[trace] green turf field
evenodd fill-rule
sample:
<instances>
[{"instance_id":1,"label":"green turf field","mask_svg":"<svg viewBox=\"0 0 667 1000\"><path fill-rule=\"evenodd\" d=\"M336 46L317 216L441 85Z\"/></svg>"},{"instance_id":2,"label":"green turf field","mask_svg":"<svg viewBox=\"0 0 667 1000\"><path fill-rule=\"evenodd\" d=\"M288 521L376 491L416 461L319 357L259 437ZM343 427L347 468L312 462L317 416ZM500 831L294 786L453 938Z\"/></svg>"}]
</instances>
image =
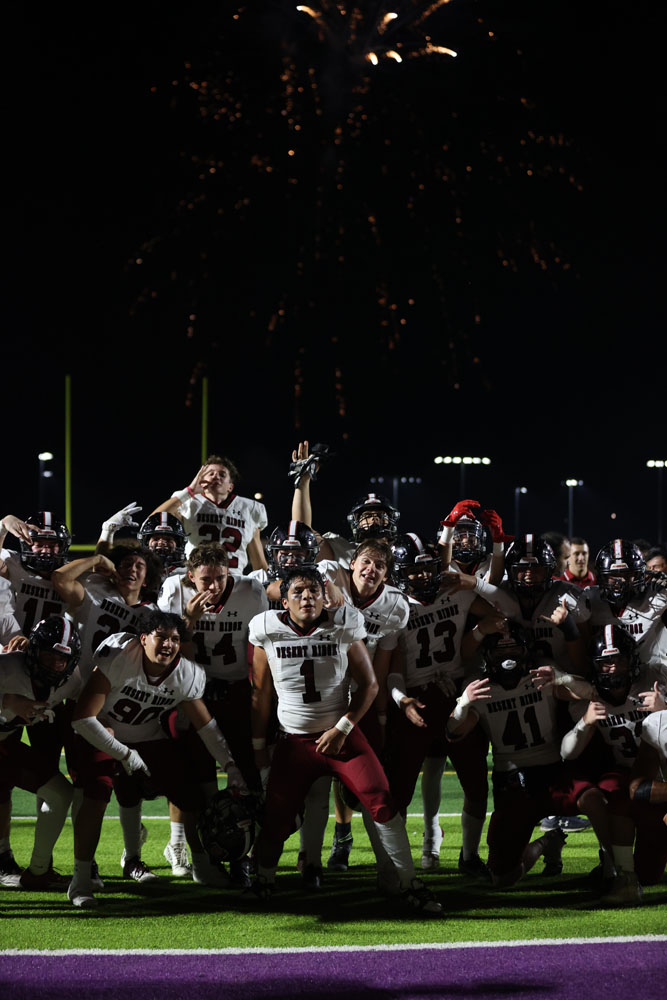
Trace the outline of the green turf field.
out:
<instances>
[{"instance_id":1,"label":"green turf field","mask_svg":"<svg viewBox=\"0 0 667 1000\"><path fill-rule=\"evenodd\" d=\"M62 894L35 894L0 887L0 916L12 918L0 921L0 948L208 948L287 947L510 940L666 933L667 925L667 883L646 889L642 907L617 910L590 909L594 897L584 877L597 862L596 840L590 832L570 836L563 852L564 874L554 879L541 878L541 860L526 879L508 891L492 892L461 876L456 870L461 836L458 816L442 818L445 835L439 872L424 876L444 906L445 919L428 920L405 912L399 905L376 894L373 857L360 818L352 821L355 841L349 873L329 874L319 894L305 893L295 868L298 843L296 835L286 844L275 895L268 905L243 901L238 892L210 890L173 877L161 853L170 833L165 801L145 802L145 817L145 823L150 833L142 857L163 878L148 889L122 879L119 862L123 844L114 801L110 806L97 857L107 888L98 895L100 906L94 911L76 911ZM12 845L19 864L28 863L32 840L32 819L15 819L12 826ZM55 868L70 874L72 863L72 829L69 820L54 853ZM446 774L442 810L448 813L460 813L462 799L456 776ZM410 816L407 821L417 866L421 853L422 827L419 816ZM14 816L31 816L35 798L19 791L14 797ZM416 795L409 812L421 813L421 799ZM333 828L332 820L325 843L325 862Z\"/></svg>"}]
</instances>

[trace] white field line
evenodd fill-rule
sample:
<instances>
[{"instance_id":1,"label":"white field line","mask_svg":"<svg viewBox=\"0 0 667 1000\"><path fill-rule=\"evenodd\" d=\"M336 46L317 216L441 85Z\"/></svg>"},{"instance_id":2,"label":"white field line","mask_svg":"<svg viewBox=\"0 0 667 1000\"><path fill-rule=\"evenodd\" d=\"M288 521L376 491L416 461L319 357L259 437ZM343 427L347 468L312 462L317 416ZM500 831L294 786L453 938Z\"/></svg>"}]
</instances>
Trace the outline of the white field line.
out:
<instances>
[{"instance_id":1,"label":"white field line","mask_svg":"<svg viewBox=\"0 0 667 1000\"><path fill-rule=\"evenodd\" d=\"M279 948L180 949L56 949L52 950L22 949L0 950L0 956L42 956L65 957L71 956L148 955L184 956L264 954L268 955L285 954L370 952L375 951L414 951L429 950L444 951L462 949L534 947L603 944L618 944L648 942L667 942L667 935L634 935L628 936L558 938L493 941L481 941L411 944L323 946Z\"/></svg>"},{"instance_id":2,"label":"white field line","mask_svg":"<svg viewBox=\"0 0 667 1000\"><path fill-rule=\"evenodd\" d=\"M143 814L141 819L156 820L162 820L169 821L169 815L149 815ZM31 821L35 821L35 816L12 815L12 820ZM440 818L460 818L461 813L439 813ZM104 815L104 821L119 821L119 816L110 816ZM407 818L423 818L423 813L408 813ZM354 813L353 818L361 819L361 813ZM329 814L329 819L335 818L335 814ZM491 817L491 812L487 812L487 817Z\"/></svg>"}]
</instances>

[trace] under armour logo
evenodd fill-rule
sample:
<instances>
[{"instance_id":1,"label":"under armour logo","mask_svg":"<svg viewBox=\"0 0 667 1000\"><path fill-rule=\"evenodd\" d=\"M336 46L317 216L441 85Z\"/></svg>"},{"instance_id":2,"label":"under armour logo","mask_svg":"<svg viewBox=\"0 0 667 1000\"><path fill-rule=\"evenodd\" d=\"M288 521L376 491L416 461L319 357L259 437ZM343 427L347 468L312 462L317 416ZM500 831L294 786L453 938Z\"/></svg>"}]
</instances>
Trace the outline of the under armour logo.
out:
<instances>
[{"instance_id":1,"label":"under armour logo","mask_svg":"<svg viewBox=\"0 0 667 1000\"><path fill-rule=\"evenodd\" d=\"M227 613L227 617L236 617L238 616L238 612L236 611L228 611Z\"/></svg>"}]
</instances>

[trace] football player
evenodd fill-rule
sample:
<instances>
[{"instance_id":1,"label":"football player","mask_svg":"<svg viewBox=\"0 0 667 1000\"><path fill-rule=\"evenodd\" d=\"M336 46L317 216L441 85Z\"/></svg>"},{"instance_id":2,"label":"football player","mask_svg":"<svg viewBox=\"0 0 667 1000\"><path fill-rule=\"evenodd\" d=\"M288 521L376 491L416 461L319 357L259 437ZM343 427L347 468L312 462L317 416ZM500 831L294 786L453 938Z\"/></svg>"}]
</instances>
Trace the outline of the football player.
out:
<instances>
[{"instance_id":1,"label":"football player","mask_svg":"<svg viewBox=\"0 0 667 1000\"><path fill-rule=\"evenodd\" d=\"M632 769L629 790L633 805L633 816L637 830L635 846L635 868L638 879L644 886L659 883L667 865L667 710L660 708L642 721L639 750Z\"/></svg>"},{"instance_id":2,"label":"football player","mask_svg":"<svg viewBox=\"0 0 667 1000\"><path fill-rule=\"evenodd\" d=\"M325 574L330 599L339 593L342 599L358 609L363 615L366 631L365 645L372 661L379 690L378 696L360 722L360 726L374 751L379 755L383 749L387 699L386 682L392 657L397 647L399 634L406 624L409 616L408 603L401 591L389 584L393 559L390 547L383 541L370 539L357 546L347 571L336 562L326 560L317 564L318 572ZM314 785L308 797L304 823L300 830L306 862L305 878L317 883L319 877L321 844L328 816L329 782L325 779ZM353 841L351 827L353 808L347 804L339 782L334 783L334 798L336 821L333 843L327 867L336 871L346 871ZM364 812L364 821L372 841L377 836L370 817ZM319 816L320 823L312 825L313 815Z\"/></svg>"},{"instance_id":3,"label":"football player","mask_svg":"<svg viewBox=\"0 0 667 1000\"><path fill-rule=\"evenodd\" d=\"M664 707L659 691L657 671L646 665L640 665L637 648L632 638L618 625L609 624L594 633L591 646L592 676L595 691L590 701L573 702L569 709L576 725L562 738L561 753L564 760L576 761L598 732L607 749L601 765L582 759L577 775L609 803L610 820L608 832L596 829L601 846L602 875L607 881L607 887L601 898L608 905L635 905L641 901L642 889L635 872L633 854L634 826L628 798L630 771L638 752L641 723L651 711Z\"/></svg>"},{"instance_id":4,"label":"football player","mask_svg":"<svg viewBox=\"0 0 667 1000\"><path fill-rule=\"evenodd\" d=\"M234 757L248 786L259 788L251 742L250 721L251 689L248 673L248 627L251 619L269 607L263 585L248 576L232 577L228 571L228 556L224 547L216 543L206 543L191 551L185 576L170 576L164 583L158 599L159 609L182 616L193 638L184 646L183 653L202 667L206 674L206 686L203 698L205 706L224 733ZM191 729L186 739L195 764L194 771L208 800L218 791L215 762ZM173 867L177 860L179 867L188 866L184 842L170 842L163 851ZM233 871L232 877L241 875Z\"/></svg>"},{"instance_id":5,"label":"football player","mask_svg":"<svg viewBox=\"0 0 667 1000\"><path fill-rule=\"evenodd\" d=\"M220 542L229 554L229 570L232 575L242 576L249 558L253 570L268 568L260 536L267 524L266 510L261 502L236 495L234 487L240 476L234 464L227 457L211 455L186 489L176 492L171 499L160 505L152 514L169 513L180 519L187 535L186 554L204 542Z\"/></svg>"},{"instance_id":6,"label":"football player","mask_svg":"<svg viewBox=\"0 0 667 1000\"><path fill-rule=\"evenodd\" d=\"M397 809L378 760L357 725L377 695L377 686L369 656L362 641L366 633L362 613L347 603L334 611L325 610L323 582L315 569L297 568L288 572L282 582L284 612L268 611L252 620L249 635L254 648L252 732L257 766L263 773L270 765L264 821L257 845L257 879L253 886L253 894L266 899L274 889L276 870L285 840L293 830L294 817L301 812L308 789L321 775L336 774L372 815L381 843L395 866L396 888L407 906L428 915L440 915L441 907L415 875L405 823ZM274 695L277 699L281 734L271 763L266 749L267 729ZM350 697L350 680L357 686Z\"/></svg>"},{"instance_id":7,"label":"football player","mask_svg":"<svg viewBox=\"0 0 667 1000\"><path fill-rule=\"evenodd\" d=\"M477 577L456 573L443 575L441 557L435 546L424 542L417 534L409 533L398 538L392 547L395 563L395 581L409 599L410 613L406 629L400 634L399 647L404 656L405 672L393 672L388 679L388 686L399 712L394 712L390 704L388 741L391 758L389 769L391 789L404 813L412 798L422 762L429 751L436 757L449 756L459 777L465 796L462 817L463 846L459 860L460 870L473 877L488 880L488 874L479 856L479 844L486 815L487 787L486 742L480 733L475 733L463 744L450 745L442 738L439 720L448 716L460 691L463 672L461 645L469 613L484 618L495 611L489 600L497 605L500 618L516 611L516 603L511 596ZM432 828L425 829L422 856L422 868L437 868L442 837L436 812Z\"/></svg>"},{"instance_id":8,"label":"football player","mask_svg":"<svg viewBox=\"0 0 667 1000\"><path fill-rule=\"evenodd\" d=\"M540 856L544 854L546 874L556 874L562 870L560 855L565 836L558 828L529 843L534 825L547 811L576 812L574 790L560 759L560 739L556 722L556 698L570 699L573 695L564 685L544 684L544 669L534 669L534 650L527 631L515 623L498 624L495 617L482 620L477 627L482 635L480 646L485 665L482 677L468 683L450 715L447 724L447 737L456 741L469 735L479 724L491 742L494 764L492 777L493 781L494 809L487 834L489 850L488 866L495 886L502 887L513 884L531 869ZM567 682L576 689L576 678L566 677ZM579 680L585 694L590 692L590 686ZM467 642L477 641L473 635Z\"/></svg>"},{"instance_id":9,"label":"football player","mask_svg":"<svg viewBox=\"0 0 667 1000\"><path fill-rule=\"evenodd\" d=\"M319 546L319 559L337 561L344 569L349 569L350 561L357 545L366 540L377 539L390 543L396 535L400 513L385 496L374 493L369 493L355 502L347 516L352 536L352 541L334 533L328 532L323 535L317 535ZM292 518L310 525L312 521L312 505L310 497L310 472L306 471L300 476L295 489L292 508ZM293 452L293 462L305 462L309 457L309 446L306 440L300 443L297 450Z\"/></svg>"},{"instance_id":10,"label":"football player","mask_svg":"<svg viewBox=\"0 0 667 1000\"><path fill-rule=\"evenodd\" d=\"M11 802L11 789L16 786L35 793L40 803L35 826L33 854L29 865L22 873L15 861L6 836L0 837L0 862L7 875L2 884L17 885L31 891L63 890L70 880L52 869L52 851L64 824L73 794L72 786L59 771L58 762L21 741L24 726L35 729L53 717L54 708L66 698L76 697L81 685L77 664L81 647L79 636L71 622L61 616L51 616L36 625L30 633L26 650L11 652L0 656L0 806L4 811Z\"/></svg>"},{"instance_id":11,"label":"football player","mask_svg":"<svg viewBox=\"0 0 667 1000\"><path fill-rule=\"evenodd\" d=\"M187 536L180 520L172 514L163 512L149 516L141 525L137 537L141 545L145 546L159 558L163 566L165 576L178 570L185 564L185 549L187 541Z\"/></svg>"},{"instance_id":12,"label":"football player","mask_svg":"<svg viewBox=\"0 0 667 1000\"><path fill-rule=\"evenodd\" d=\"M667 631L664 626L667 615L667 587L661 577L647 578L645 560L637 546L628 540L614 539L599 551L595 563L598 586L589 591L591 599L591 623L596 626L619 623L636 641L639 658L642 663L659 662L667 679Z\"/></svg>"},{"instance_id":13,"label":"football player","mask_svg":"<svg viewBox=\"0 0 667 1000\"><path fill-rule=\"evenodd\" d=\"M74 874L67 894L74 906L86 908L96 905L91 878L91 866L113 782L118 802L131 809L140 809L144 791L138 772L150 780L152 791L165 795L184 812L185 835L192 854L192 875L194 882L221 887L228 886L228 876L213 864L203 850L196 829L196 813L203 800L198 786L191 781L178 741L168 738L164 721L180 705L206 747L240 789L247 790L223 736L202 701L206 680L202 667L180 656L181 640L188 635L182 618L157 610L150 615L140 636L120 632L105 639L94 655L95 667L79 698L72 725L76 733L76 779L85 790L82 805L74 820ZM133 845L126 840L125 876L144 881L132 874L132 868L140 868L140 823L136 823Z\"/></svg>"}]
</instances>

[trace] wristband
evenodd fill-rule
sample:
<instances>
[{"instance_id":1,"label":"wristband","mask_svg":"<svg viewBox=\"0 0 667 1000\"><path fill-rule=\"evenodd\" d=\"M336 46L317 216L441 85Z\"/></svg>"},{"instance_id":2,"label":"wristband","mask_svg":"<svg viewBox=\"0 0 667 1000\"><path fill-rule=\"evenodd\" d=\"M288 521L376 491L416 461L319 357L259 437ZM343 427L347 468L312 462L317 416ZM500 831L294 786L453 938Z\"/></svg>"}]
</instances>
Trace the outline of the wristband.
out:
<instances>
[{"instance_id":1,"label":"wristband","mask_svg":"<svg viewBox=\"0 0 667 1000\"><path fill-rule=\"evenodd\" d=\"M266 738L252 738L252 744L253 750L262 750L266 748Z\"/></svg>"},{"instance_id":2,"label":"wristband","mask_svg":"<svg viewBox=\"0 0 667 1000\"><path fill-rule=\"evenodd\" d=\"M174 492L171 498L175 498L182 502L196 495L194 493L189 486L186 489Z\"/></svg>"},{"instance_id":3,"label":"wristband","mask_svg":"<svg viewBox=\"0 0 667 1000\"><path fill-rule=\"evenodd\" d=\"M575 677L570 674L558 671L554 668L552 668L554 671L554 678L553 682L554 686L565 686L575 681Z\"/></svg>"},{"instance_id":4,"label":"wristband","mask_svg":"<svg viewBox=\"0 0 667 1000\"><path fill-rule=\"evenodd\" d=\"M335 725L334 729L335 728L346 736L350 734L354 727L354 723L346 716L342 716Z\"/></svg>"},{"instance_id":5,"label":"wristband","mask_svg":"<svg viewBox=\"0 0 667 1000\"><path fill-rule=\"evenodd\" d=\"M387 680L387 688L393 700L399 709L401 707L401 701L406 695L405 680L401 673L394 672L388 675Z\"/></svg>"},{"instance_id":6,"label":"wristband","mask_svg":"<svg viewBox=\"0 0 667 1000\"><path fill-rule=\"evenodd\" d=\"M504 542L493 542L493 556L500 556L504 555Z\"/></svg>"},{"instance_id":7,"label":"wristband","mask_svg":"<svg viewBox=\"0 0 667 1000\"><path fill-rule=\"evenodd\" d=\"M114 538L115 531L115 527L108 527L104 524L103 524L100 535L100 540L106 542L112 542Z\"/></svg>"},{"instance_id":8,"label":"wristband","mask_svg":"<svg viewBox=\"0 0 667 1000\"><path fill-rule=\"evenodd\" d=\"M471 631L471 634L476 643L482 643L485 637L481 631L479 625L475 625Z\"/></svg>"},{"instance_id":9,"label":"wristband","mask_svg":"<svg viewBox=\"0 0 667 1000\"><path fill-rule=\"evenodd\" d=\"M650 798L652 786L652 781L647 779L638 785L634 792L633 799L641 801L650 801Z\"/></svg>"},{"instance_id":10,"label":"wristband","mask_svg":"<svg viewBox=\"0 0 667 1000\"><path fill-rule=\"evenodd\" d=\"M455 530L454 526L448 526L443 523L442 527L442 531L439 540L440 544L446 544L450 543L453 539L454 531Z\"/></svg>"}]
</instances>

